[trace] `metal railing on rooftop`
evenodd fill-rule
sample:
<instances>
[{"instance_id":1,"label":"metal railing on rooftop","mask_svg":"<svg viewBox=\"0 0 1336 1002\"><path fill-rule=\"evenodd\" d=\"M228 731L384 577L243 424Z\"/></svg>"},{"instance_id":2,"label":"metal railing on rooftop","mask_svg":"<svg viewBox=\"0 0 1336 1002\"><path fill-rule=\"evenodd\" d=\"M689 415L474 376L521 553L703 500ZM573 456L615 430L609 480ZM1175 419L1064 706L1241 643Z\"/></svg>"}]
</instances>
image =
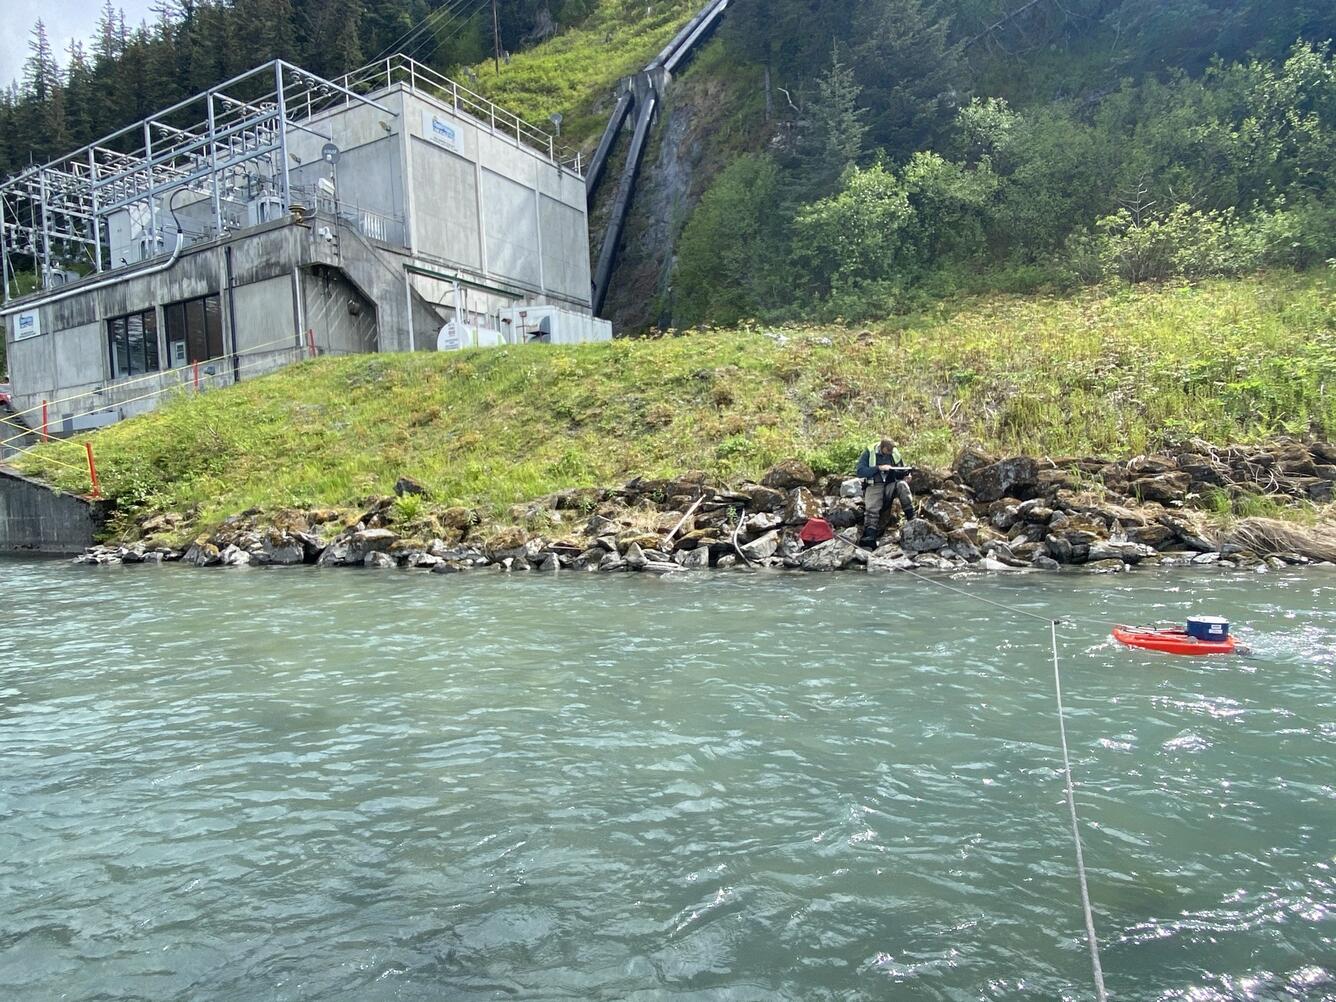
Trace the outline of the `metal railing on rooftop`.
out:
<instances>
[{"instance_id":1,"label":"metal railing on rooftop","mask_svg":"<svg viewBox=\"0 0 1336 1002\"><path fill-rule=\"evenodd\" d=\"M490 133L545 156L548 160L579 177L583 177L583 157L581 151L560 144L555 135L498 106L489 99L403 54L396 54L355 71L334 82L354 93L370 93L389 88L397 83L406 85L410 90L436 98L458 113L466 114L488 129ZM335 101L342 105L350 100L346 95L335 95Z\"/></svg>"}]
</instances>

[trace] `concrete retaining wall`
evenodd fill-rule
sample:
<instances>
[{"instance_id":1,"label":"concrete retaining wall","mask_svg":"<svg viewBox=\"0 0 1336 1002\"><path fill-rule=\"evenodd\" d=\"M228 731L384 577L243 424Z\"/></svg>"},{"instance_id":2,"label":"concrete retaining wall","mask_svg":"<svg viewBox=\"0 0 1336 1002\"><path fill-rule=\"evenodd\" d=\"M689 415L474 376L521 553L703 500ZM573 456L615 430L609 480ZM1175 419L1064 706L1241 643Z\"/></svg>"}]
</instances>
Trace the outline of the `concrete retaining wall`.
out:
<instances>
[{"instance_id":1,"label":"concrete retaining wall","mask_svg":"<svg viewBox=\"0 0 1336 1002\"><path fill-rule=\"evenodd\" d=\"M91 500L58 491L8 468L0 467L0 552L78 553L93 544L95 535L104 525L108 511L108 502Z\"/></svg>"}]
</instances>

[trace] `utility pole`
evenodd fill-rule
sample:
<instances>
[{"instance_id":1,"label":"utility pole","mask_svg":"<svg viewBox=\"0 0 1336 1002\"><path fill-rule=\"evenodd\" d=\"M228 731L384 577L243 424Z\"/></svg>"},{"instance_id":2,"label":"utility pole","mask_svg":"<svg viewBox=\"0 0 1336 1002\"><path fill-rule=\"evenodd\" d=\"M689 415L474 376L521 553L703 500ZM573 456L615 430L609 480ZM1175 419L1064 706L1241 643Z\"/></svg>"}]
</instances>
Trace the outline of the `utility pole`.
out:
<instances>
[{"instance_id":1,"label":"utility pole","mask_svg":"<svg viewBox=\"0 0 1336 1002\"><path fill-rule=\"evenodd\" d=\"M500 69L500 63L501 49L499 35L499 23L497 5L497 0L491 0L491 4L494 36L494 58L496 71L499 77Z\"/></svg>"}]
</instances>

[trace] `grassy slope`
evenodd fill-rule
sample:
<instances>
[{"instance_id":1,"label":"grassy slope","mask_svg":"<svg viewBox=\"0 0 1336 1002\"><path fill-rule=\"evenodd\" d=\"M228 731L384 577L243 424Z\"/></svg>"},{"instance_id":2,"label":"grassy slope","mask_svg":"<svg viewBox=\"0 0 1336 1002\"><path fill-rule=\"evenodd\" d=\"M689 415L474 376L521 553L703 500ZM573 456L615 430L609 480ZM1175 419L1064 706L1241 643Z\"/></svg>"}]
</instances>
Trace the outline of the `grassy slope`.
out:
<instances>
[{"instance_id":1,"label":"grassy slope","mask_svg":"<svg viewBox=\"0 0 1336 1002\"><path fill-rule=\"evenodd\" d=\"M1284 432L1336 434L1336 276L1329 272L1132 290L1089 291L1069 299L992 297L874 331L789 329L784 344L760 331L742 330L564 348L530 346L450 354L372 355L317 360L198 398L181 397L152 413L93 435L105 491L129 504L181 510L196 504L203 524L250 507L354 503L367 495L388 493L397 475L411 475L431 486L437 498L500 509L560 487L617 483L629 476L706 469L726 476L755 475L777 459L799 454L825 470L847 469L860 447L884 428L902 437L913 462L943 464L966 439L1003 451L1131 456L1168 437L1198 434L1216 442L1253 440ZM81 465L84 440L50 443L22 464L72 490L88 489L77 470L45 463L44 456Z\"/></svg>"},{"instance_id":2,"label":"grassy slope","mask_svg":"<svg viewBox=\"0 0 1336 1002\"><path fill-rule=\"evenodd\" d=\"M703 5L704 0L599 0L594 12L577 26L567 29L533 49L512 55L511 63L502 65L499 76L491 60L474 67L480 91L504 108L545 129L551 113L563 113L562 140L571 146L592 145L605 126L612 92L617 80L640 71Z\"/></svg>"}]
</instances>

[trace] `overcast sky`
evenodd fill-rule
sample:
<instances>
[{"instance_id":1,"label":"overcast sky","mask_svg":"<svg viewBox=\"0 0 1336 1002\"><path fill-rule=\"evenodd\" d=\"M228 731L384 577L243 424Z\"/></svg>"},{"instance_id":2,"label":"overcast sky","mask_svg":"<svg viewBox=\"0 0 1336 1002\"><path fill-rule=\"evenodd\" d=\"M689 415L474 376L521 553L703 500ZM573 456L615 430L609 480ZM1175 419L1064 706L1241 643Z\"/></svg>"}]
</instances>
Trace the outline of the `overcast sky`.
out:
<instances>
[{"instance_id":1,"label":"overcast sky","mask_svg":"<svg viewBox=\"0 0 1336 1002\"><path fill-rule=\"evenodd\" d=\"M28 45L33 27L38 17L43 20L52 46L62 67L66 66L68 59L66 50L71 39L77 38L85 42L85 48L91 50L90 41L94 35L102 0L47 0L41 3L24 3L20 0L5 0L0 6L8 10L4 32L0 32L0 81L4 86L21 77L23 64L29 53ZM117 7L124 10L127 24L132 27L151 16L148 12L154 0L112 0Z\"/></svg>"}]
</instances>

